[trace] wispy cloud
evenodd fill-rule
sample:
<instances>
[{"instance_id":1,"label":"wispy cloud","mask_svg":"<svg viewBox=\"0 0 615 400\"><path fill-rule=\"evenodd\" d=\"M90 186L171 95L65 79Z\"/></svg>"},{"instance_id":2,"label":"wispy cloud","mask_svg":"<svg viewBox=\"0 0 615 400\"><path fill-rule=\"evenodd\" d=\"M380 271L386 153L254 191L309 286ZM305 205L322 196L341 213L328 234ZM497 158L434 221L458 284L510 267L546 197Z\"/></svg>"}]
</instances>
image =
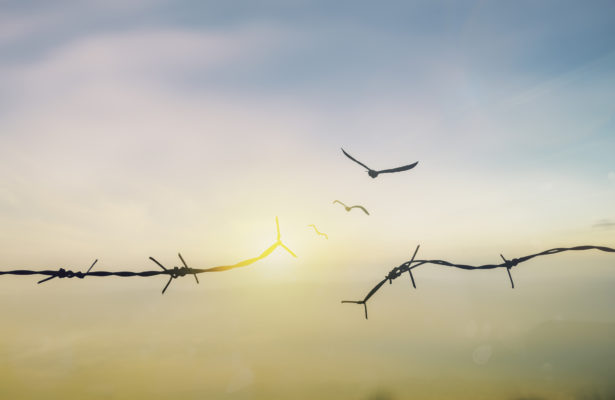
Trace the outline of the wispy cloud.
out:
<instances>
[{"instance_id":1,"label":"wispy cloud","mask_svg":"<svg viewBox=\"0 0 615 400\"><path fill-rule=\"evenodd\" d=\"M0 16L0 45L5 45L17 42L40 32L53 25L57 19L52 15L42 15L38 14L32 15L6 13Z\"/></svg>"},{"instance_id":2,"label":"wispy cloud","mask_svg":"<svg viewBox=\"0 0 615 400\"><path fill-rule=\"evenodd\" d=\"M4 89L21 96L44 97L47 91L65 94L85 85L106 84L114 82L142 82L148 85L158 85L180 81L187 73L193 78L208 78L213 69L224 69L236 64L248 65L257 64L281 44L284 34L269 27L259 26L247 26L225 30L155 29L142 29L92 35L70 41L27 61L0 64L2 75L0 83Z\"/></svg>"},{"instance_id":3,"label":"wispy cloud","mask_svg":"<svg viewBox=\"0 0 615 400\"><path fill-rule=\"evenodd\" d=\"M602 219L593 225L593 227L597 228L601 228L610 229L615 228L615 221L614 221L607 219Z\"/></svg>"}]
</instances>

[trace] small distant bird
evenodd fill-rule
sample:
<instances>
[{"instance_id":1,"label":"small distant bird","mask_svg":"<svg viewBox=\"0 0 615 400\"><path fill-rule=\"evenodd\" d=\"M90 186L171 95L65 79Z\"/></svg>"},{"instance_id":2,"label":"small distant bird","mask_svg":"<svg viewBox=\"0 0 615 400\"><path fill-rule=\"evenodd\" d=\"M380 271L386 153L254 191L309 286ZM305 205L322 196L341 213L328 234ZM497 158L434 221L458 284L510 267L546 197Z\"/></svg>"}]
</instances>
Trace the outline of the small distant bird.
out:
<instances>
[{"instance_id":1,"label":"small distant bird","mask_svg":"<svg viewBox=\"0 0 615 400\"><path fill-rule=\"evenodd\" d=\"M399 172L409 170L415 167L418 163L418 161L412 164L396 168L377 171L373 170L354 158L342 149L341 148L342 152L350 159L355 162L364 167L368 170L368 175L373 178L375 178L381 173L388 173Z\"/></svg>"},{"instance_id":2,"label":"small distant bird","mask_svg":"<svg viewBox=\"0 0 615 400\"><path fill-rule=\"evenodd\" d=\"M359 208L365 212L365 214L370 215L369 213L363 206L359 205L355 205L350 207L338 200L334 200L333 203L333 204L338 203L342 205L348 213L351 209L355 208Z\"/></svg>"},{"instance_id":3,"label":"small distant bird","mask_svg":"<svg viewBox=\"0 0 615 400\"><path fill-rule=\"evenodd\" d=\"M315 231L318 235L324 236L326 240L327 239L328 241L328 235L319 231L314 224L310 224L312 225L308 225L308 227L313 227Z\"/></svg>"}]
</instances>

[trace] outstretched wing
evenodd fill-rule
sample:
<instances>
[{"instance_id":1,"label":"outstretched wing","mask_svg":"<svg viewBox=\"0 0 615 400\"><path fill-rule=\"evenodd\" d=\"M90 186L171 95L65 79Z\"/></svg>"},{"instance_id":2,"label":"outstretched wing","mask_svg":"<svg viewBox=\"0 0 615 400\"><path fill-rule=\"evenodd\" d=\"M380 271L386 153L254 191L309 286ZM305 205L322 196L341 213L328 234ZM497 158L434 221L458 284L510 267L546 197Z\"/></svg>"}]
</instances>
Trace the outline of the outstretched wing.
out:
<instances>
[{"instance_id":1,"label":"outstretched wing","mask_svg":"<svg viewBox=\"0 0 615 400\"><path fill-rule=\"evenodd\" d=\"M346 152L345 152L343 148L342 147L342 152L350 159L355 162L369 170L372 170L364 164L354 158Z\"/></svg>"},{"instance_id":2,"label":"outstretched wing","mask_svg":"<svg viewBox=\"0 0 615 400\"><path fill-rule=\"evenodd\" d=\"M400 167L397 168L389 169L378 171L378 173L388 173L399 172L409 170L415 167L418 163L418 161L415 163Z\"/></svg>"},{"instance_id":3,"label":"outstretched wing","mask_svg":"<svg viewBox=\"0 0 615 400\"><path fill-rule=\"evenodd\" d=\"M313 227L316 233L319 235L323 236L327 239L328 239L328 235L324 233L320 232L314 224L310 224L312 225L308 225L308 227Z\"/></svg>"},{"instance_id":4,"label":"outstretched wing","mask_svg":"<svg viewBox=\"0 0 615 400\"><path fill-rule=\"evenodd\" d=\"M367 215L371 215L369 213L363 206L359 205L356 205L349 208L352 208L350 209L355 208L359 208L364 211Z\"/></svg>"},{"instance_id":5,"label":"outstretched wing","mask_svg":"<svg viewBox=\"0 0 615 400\"><path fill-rule=\"evenodd\" d=\"M334 199L333 204L338 203L345 207L347 207L345 204L338 200L335 200Z\"/></svg>"}]
</instances>

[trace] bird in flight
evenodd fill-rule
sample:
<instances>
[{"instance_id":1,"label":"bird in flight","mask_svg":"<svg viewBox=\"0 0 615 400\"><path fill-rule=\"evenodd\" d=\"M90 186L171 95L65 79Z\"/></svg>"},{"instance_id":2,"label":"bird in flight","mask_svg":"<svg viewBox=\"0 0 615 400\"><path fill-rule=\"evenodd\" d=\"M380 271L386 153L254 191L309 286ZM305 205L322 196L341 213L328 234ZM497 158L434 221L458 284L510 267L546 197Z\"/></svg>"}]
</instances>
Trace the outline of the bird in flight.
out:
<instances>
[{"instance_id":1,"label":"bird in flight","mask_svg":"<svg viewBox=\"0 0 615 400\"><path fill-rule=\"evenodd\" d=\"M356 208L358 208L364 211L366 213L364 214L370 215L369 213L363 206L359 205L350 206L350 207L338 200L334 200L333 203L333 204L338 203L342 205L348 213L351 209Z\"/></svg>"},{"instance_id":2,"label":"bird in flight","mask_svg":"<svg viewBox=\"0 0 615 400\"><path fill-rule=\"evenodd\" d=\"M373 178L377 178L378 174L384 173L388 173L399 172L409 170L415 167L418 163L418 161L412 164L411 164L396 168L377 171L372 169L368 167L364 164L354 158L350 155L342 148L342 152L350 159L355 162L364 167L368 170L368 175Z\"/></svg>"},{"instance_id":3,"label":"bird in flight","mask_svg":"<svg viewBox=\"0 0 615 400\"><path fill-rule=\"evenodd\" d=\"M318 235L324 236L326 240L327 239L328 241L328 235L319 231L314 224L310 224L312 225L308 225L308 227L313 227L315 231Z\"/></svg>"}]
</instances>

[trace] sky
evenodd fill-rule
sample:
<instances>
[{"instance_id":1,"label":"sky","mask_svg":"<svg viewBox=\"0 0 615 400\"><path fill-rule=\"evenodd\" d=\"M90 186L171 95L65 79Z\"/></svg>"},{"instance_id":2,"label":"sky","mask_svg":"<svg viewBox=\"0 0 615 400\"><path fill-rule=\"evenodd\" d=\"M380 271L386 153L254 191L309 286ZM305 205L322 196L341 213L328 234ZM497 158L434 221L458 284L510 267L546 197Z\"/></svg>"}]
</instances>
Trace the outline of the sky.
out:
<instances>
[{"instance_id":1,"label":"sky","mask_svg":"<svg viewBox=\"0 0 615 400\"><path fill-rule=\"evenodd\" d=\"M257 256L276 240L275 216L279 217L282 240L298 257L279 250L249 268L207 276L198 288L182 279L160 300L162 282L126 280L51 281L42 289L30 278L2 276L0 286L9 332L1 335L5 373L13 377L0 392L30 398L41 395L21 383L26 375L37 370L43 391L63 397L152 398L152 394L127 381L100 390L92 381L101 371L120 380L116 369L122 354L132 354L126 365L146 377L156 359L164 368L181 365L182 357L160 352L169 343L158 334L149 339L149 353L132 353L133 345L161 318L155 310L134 322L142 305L154 300L183 329L204 329L200 342L184 332L193 349L188 364L195 369L215 337L226 344L216 349L228 372L202 388L196 378L185 398L286 398L289 392L277 380L285 368L265 361L279 339L292 359L291 366L318 365L314 354L328 351L332 364L348 370L332 383L323 377L335 374L310 372L289 386L301 391L316 384L322 398L403 398L409 389L401 384L409 376L376 374L373 380L349 373L361 363L410 366L425 398L445 395L429 391L443 365L484 365L462 352L468 345L483 355L496 346L481 329L502 332L520 350L528 334L546 329L598 336L615 322L608 308L614 305L612 257L594 252L546 257L514 272L524 294L509 298L506 275L423 268L414 275L430 285L409 314L400 307L407 286L369 305L384 316L365 325L360 308L338 302L361 297L393 267L407 260L419 243L419 256L470 264L498 263L500 253L512 258L556 247L590 244L615 247L615 5L610 1L459 1L129 1L4 1L0 8L0 269L62 267L84 270L97 258L99 270L155 269L148 256L172 266L179 250L193 268L227 265ZM572 398L589 391L552 365L557 389L541 382L522 390L505 371L526 369L530 360L503 354L487 388L504 379L508 397ZM413 317L422 322L416 338L436 354L423 377L405 352L363 353L359 347L412 334ZM344 157L341 148L376 170L419 162L412 171L370 178L364 169ZM247 354L261 316L272 339L260 344L263 354ZM482 374L461 377L443 372L453 388L465 388ZM364 205L371 213L347 212L332 200ZM190 315L198 315L219 327L215 334L192 322ZM88 306L104 316L86 326L80 319ZM476 333L452 338L434 331L457 332L460 325ZM126 337L109 357L104 342ZM38 344L40 351L24 355L25 338ZM75 367L94 353L103 364ZM511 308L512 322L499 315L495 305ZM464 357L447 360L444 343ZM365 340L341 345L352 331ZM47 317L35 305L56 304ZM314 326L332 328L329 341ZM200 369L209 374L217 368L205 362ZM317 235L308 225L315 224L329 239ZM193 300L207 305L207 311L194 309ZM211 310L216 301L234 305ZM319 338L294 331L301 326ZM279 311L291 327L275 319ZM235 372L242 384L231 385ZM495 304L482 310L482 300ZM304 309L308 322L298 322Z\"/></svg>"}]
</instances>

